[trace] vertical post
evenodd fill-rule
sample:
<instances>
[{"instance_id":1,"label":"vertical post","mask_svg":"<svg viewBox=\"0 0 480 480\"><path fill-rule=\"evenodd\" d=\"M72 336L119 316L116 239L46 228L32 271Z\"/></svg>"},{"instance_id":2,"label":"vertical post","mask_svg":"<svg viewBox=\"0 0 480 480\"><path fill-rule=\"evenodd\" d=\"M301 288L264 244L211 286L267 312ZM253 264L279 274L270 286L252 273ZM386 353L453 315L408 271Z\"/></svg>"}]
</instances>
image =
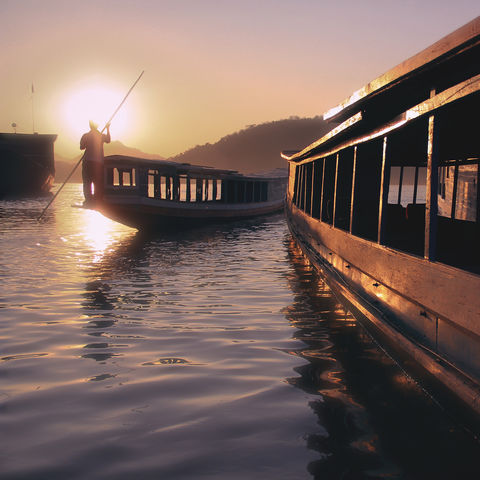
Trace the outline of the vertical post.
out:
<instances>
[{"instance_id":1,"label":"vertical post","mask_svg":"<svg viewBox=\"0 0 480 480\"><path fill-rule=\"evenodd\" d=\"M355 194L356 175L357 163L357 146L354 147L353 160L352 185L351 195L350 214L350 218L349 233L352 233L353 225L354 212Z\"/></svg>"},{"instance_id":2,"label":"vertical post","mask_svg":"<svg viewBox=\"0 0 480 480\"><path fill-rule=\"evenodd\" d=\"M154 190L154 198L160 198L161 196L161 178L158 170L155 170L153 174Z\"/></svg>"},{"instance_id":3,"label":"vertical post","mask_svg":"<svg viewBox=\"0 0 480 480\"><path fill-rule=\"evenodd\" d=\"M312 161L311 164L311 180L310 184L311 186L310 205L310 214L313 218L313 208L314 204L315 188L314 182L315 174L315 167L316 161Z\"/></svg>"},{"instance_id":4,"label":"vertical post","mask_svg":"<svg viewBox=\"0 0 480 480\"><path fill-rule=\"evenodd\" d=\"M453 189L452 195L451 214L451 219L455 219L456 209L457 198L458 184L458 179L459 163L458 158L455 162L454 167Z\"/></svg>"},{"instance_id":5,"label":"vertical post","mask_svg":"<svg viewBox=\"0 0 480 480\"><path fill-rule=\"evenodd\" d=\"M403 176L404 168L402 165L400 168L400 172L398 190L398 199L397 204L401 205L401 198L403 183Z\"/></svg>"},{"instance_id":6,"label":"vertical post","mask_svg":"<svg viewBox=\"0 0 480 480\"><path fill-rule=\"evenodd\" d=\"M212 200L215 201L217 200L217 180L215 177L213 180L213 187Z\"/></svg>"},{"instance_id":7,"label":"vertical post","mask_svg":"<svg viewBox=\"0 0 480 480\"><path fill-rule=\"evenodd\" d=\"M427 178L426 201L425 224L425 244L424 255L425 259L432 261L436 261L436 246L438 218L438 200L437 196L438 186L438 172L439 156L438 145L439 127L438 114L430 115L428 122L428 136L427 159Z\"/></svg>"},{"instance_id":8,"label":"vertical post","mask_svg":"<svg viewBox=\"0 0 480 480\"><path fill-rule=\"evenodd\" d=\"M418 164L415 168L414 188L413 197L413 204L415 204L417 203L417 199L418 181L419 169Z\"/></svg>"},{"instance_id":9,"label":"vertical post","mask_svg":"<svg viewBox=\"0 0 480 480\"><path fill-rule=\"evenodd\" d=\"M378 235L377 240L379 244L385 244L387 212L388 197L390 180L390 161L388 153L388 140L386 135L383 140L382 159L381 184L380 191L379 216L378 221Z\"/></svg>"},{"instance_id":10,"label":"vertical post","mask_svg":"<svg viewBox=\"0 0 480 480\"><path fill-rule=\"evenodd\" d=\"M303 177L303 165L299 165L297 168L299 169L299 183L298 198L298 202L297 204L298 208L303 210L303 206L302 202L303 196L303 184L304 186Z\"/></svg>"},{"instance_id":11,"label":"vertical post","mask_svg":"<svg viewBox=\"0 0 480 480\"><path fill-rule=\"evenodd\" d=\"M307 188L308 170L308 166L306 163L303 165L304 187L304 198L303 202L304 207L303 209L306 214L307 212Z\"/></svg>"},{"instance_id":12,"label":"vertical post","mask_svg":"<svg viewBox=\"0 0 480 480\"><path fill-rule=\"evenodd\" d=\"M333 209L332 222L332 226L335 227L336 210L337 196L338 179L339 161L339 153L337 153L336 156L336 168L335 173L334 188Z\"/></svg>"},{"instance_id":13,"label":"vertical post","mask_svg":"<svg viewBox=\"0 0 480 480\"><path fill-rule=\"evenodd\" d=\"M289 162L289 170L291 170L291 168L295 168L294 186L292 199L292 203L295 205L297 205L298 190L298 169L296 165L295 166L291 165L291 162Z\"/></svg>"},{"instance_id":14,"label":"vertical post","mask_svg":"<svg viewBox=\"0 0 480 480\"><path fill-rule=\"evenodd\" d=\"M186 202L191 202L191 187L190 178L187 174L186 179Z\"/></svg>"},{"instance_id":15,"label":"vertical post","mask_svg":"<svg viewBox=\"0 0 480 480\"><path fill-rule=\"evenodd\" d=\"M475 222L478 224L480 220L480 170L480 166L477 162L476 166L477 170L476 181L477 192L476 205L476 213Z\"/></svg>"}]
</instances>

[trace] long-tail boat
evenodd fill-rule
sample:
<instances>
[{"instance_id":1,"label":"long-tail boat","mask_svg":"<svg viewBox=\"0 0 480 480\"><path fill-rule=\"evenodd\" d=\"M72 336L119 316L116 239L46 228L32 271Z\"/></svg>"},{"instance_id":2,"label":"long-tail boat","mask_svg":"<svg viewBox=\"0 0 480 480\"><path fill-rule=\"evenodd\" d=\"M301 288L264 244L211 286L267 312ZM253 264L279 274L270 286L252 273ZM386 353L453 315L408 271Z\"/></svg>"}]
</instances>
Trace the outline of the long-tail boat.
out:
<instances>
[{"instance_id":1,"label":"long-tail boat","mask_svg":"<svg viewBox=\"0 0 480 480\"><path fill-rule=\"evenodd\" d=\"M283 209L284 205L287 175L283 170L271 172L269 174L243 175L233 170L225 170L161 160L152 160L120 155L113 155L105 157L105 190L103 200L93 207L106 216L119 222L140 229L157 229L161 228L202 225L208 222L224 222L230 220L236 220L268 214Z\"/></svg>"},{"instance_id":2,"label":"long-tail boat","mask_svg":"<svg viewBox=\"0 0 480 480\"><path fill-rule=\"evenodd\" d=\"M311 263L323 273L328 282L365 325L418 366L435 383L441 382L447 397L455 398L480 413L480 45L480 16L374 80L324 114L324 119L334 122L332 130L317 141L299 151L282 153L289 165L289 179L286 208L290 229Z\"/></svg>"}]
</instances>

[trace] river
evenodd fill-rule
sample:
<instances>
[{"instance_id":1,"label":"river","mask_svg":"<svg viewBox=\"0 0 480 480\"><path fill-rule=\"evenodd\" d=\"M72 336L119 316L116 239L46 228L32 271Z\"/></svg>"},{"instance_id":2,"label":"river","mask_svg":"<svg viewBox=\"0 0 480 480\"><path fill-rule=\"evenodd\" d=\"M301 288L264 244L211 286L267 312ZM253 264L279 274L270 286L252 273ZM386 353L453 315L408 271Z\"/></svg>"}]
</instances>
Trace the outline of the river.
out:
<instances>
[{"instance_id":1,"label":"river","mask_svg":"<svg viewBox=\"0 0 480 480\"><path fill-rule=\"evenodd\" d=\"M459 425L367 335L363 328L340 304L304 258L291 237L282 214L244 222L148 235L110 221L93 211L71 207L82 200L81 185L68 184L40 223L36 221L47 200L0 201L0 476L1 480L108 479L371 479L480 478L479 443Z\"/></svg>"}]
</instances>

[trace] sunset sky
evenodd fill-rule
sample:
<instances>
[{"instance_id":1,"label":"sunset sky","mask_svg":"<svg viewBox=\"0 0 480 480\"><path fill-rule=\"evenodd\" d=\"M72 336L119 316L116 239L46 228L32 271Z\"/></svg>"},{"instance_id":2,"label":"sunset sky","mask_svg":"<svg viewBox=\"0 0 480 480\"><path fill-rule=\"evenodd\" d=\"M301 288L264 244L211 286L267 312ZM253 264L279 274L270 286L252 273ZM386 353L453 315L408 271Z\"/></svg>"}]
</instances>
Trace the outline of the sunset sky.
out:
<instances>
[{"instance_id":1,"label":"sunset sky","mask_svg":"<svg viewBox=\"0 0 480 480\"><path fill-rule=\"evenodd\" d=\"M34 86L33 113L35 130L41 133L57 133L56 152L65 157L77 156L79 136L88 129L89 117L101 124L106 121L143 69L145 74L112 124L112 138L146 152L169 156L206 142L214 143L223 136L253 124L297 116L319 115L380 74L476 17L480 12L478 0L363 0L241 0L81 0L0 0L1 87L0 132L12 132L11 122L16 122L18 132L32 133L32 82Z\"/></svg>"}]
</instances>

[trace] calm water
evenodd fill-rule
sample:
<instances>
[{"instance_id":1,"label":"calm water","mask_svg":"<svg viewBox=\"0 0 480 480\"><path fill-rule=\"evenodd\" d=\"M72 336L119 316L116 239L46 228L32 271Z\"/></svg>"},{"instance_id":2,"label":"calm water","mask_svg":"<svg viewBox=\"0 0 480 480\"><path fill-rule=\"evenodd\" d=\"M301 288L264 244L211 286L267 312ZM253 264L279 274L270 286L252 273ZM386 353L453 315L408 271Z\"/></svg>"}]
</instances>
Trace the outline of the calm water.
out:
<instances>
[{"instance_id":1,"label":"calm water","mask_svg":"<svg viewBox=\"0 0 480 480\"><path fill-rule=\"evenodd\" d=\"M303 259L290 236L282 215L249 222L148 236L109 221L94 212L71 208L71 204L82 200L80 185L69 185L39 224L36 220L46 202L42 200L0 202L0 479L249 479L478 478L479 444L454 422L372 342Z\"/></svg>"}]
</instances>

